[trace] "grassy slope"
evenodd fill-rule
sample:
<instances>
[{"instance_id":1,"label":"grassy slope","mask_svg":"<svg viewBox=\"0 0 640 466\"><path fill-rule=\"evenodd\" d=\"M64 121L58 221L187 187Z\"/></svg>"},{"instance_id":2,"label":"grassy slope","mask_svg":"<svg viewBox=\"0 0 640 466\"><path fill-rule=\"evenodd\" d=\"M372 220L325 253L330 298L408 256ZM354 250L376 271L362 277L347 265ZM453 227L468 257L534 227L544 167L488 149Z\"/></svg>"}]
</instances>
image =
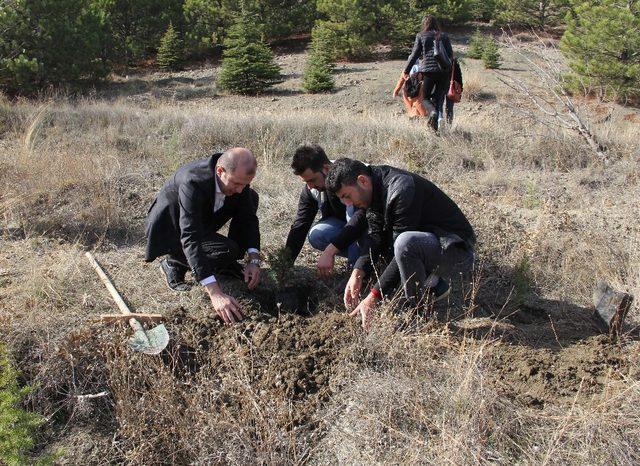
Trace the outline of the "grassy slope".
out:
<instances>
[{"instance_id":1,"label":"grassy slope","mask_svg":"<svg viewBox=\"0 0 640 466\"><path fill-rule=\"evenodd\" d=\"M0 177L4 235L1 241L0 325L26 377L38 387L31 395L32 406L51 420L42 437L47 449L66 448L68 461L83 464L109 460L148 464L166 462L395 462L474 463L487 461L632 463L638 461L638 364L634 308L624 341L613 345L602 336L588 309L592 287L599 277L640 295L638 150L632 111L588 103L584 107L598 134L613 148L616 162L604 169L576 135L548 129L516 111L527 104L471 59L465 64L466 94L474 97L457 106L456 126L444 136L436 138L422 123L407 121L389 96L402 63L385 61L344 65L337 75L337 93L310 97L296 93L303 56L286 55L279 57L289 77L274 93L254 99L215 95L214 69L118 80L92 100L6 103L0 107ZM314 289L320 302L319 313L310 318L272 315L265 301L243 295L251 316L246 323L226 329L212 319L200 289L177 297L164 287L155 264L143 264L143 224L146 208L164 179L182 162L231 145L246 145L259 157L260 214L264 245L280 245L293 217L300 183L287 169L291 151L303 140L320 142L331 156L351 155L373 163L389 163L418 171L437 183L461 205L478 231L480 264L470 300L440 309L441 319L404 335L393 332L393 321L385 312L368 338L339 311L336 283L317 284L310 270L315 255L306 249L297 266L297 281ZM84 247L94 247L120 289L138 311L160 311L169 316L169 328L176 345L171 357L161 361L128 354L121 345L123 330L89 325L92 317L113 307L80 255ZM505 73L533 79L516 58L505 51ZM109 396L89 402L79 402L77 395L108 390Z\"/></svg>"}]
</instances>

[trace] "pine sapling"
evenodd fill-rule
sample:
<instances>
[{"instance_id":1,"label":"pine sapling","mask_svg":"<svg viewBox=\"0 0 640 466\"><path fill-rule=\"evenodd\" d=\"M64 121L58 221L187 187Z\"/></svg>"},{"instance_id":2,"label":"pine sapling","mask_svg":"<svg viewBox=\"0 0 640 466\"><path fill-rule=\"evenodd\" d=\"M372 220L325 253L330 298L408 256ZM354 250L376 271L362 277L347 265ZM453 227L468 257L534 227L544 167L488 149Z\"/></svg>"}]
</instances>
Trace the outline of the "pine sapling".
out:
<instances>
[{"instance_id":1,"label":"pine sapling","mask_svg":"<svg viewBox=\"0 0 640 466\"><path fill-rule=\"evenodd\" d=\"M181 68L183 61L183 50L184 52L183 42L179 35L171 23L161 39L157 55L157 63L162 69L169 70L178 70Z\"/></svg>"},{"instance_id":2,"label":"pine sapling","mask_svg":"<svg viewBox=\"0 0 640 466\"><path fill-rule=\"evenodd\" d=\"M501 67L501 57L498 46L497 42L493 36L491 36L484 45L484 49L482 54L482 58L484 63L485 68L490 69L495 69Z\"/></svg>"}]
</instances>

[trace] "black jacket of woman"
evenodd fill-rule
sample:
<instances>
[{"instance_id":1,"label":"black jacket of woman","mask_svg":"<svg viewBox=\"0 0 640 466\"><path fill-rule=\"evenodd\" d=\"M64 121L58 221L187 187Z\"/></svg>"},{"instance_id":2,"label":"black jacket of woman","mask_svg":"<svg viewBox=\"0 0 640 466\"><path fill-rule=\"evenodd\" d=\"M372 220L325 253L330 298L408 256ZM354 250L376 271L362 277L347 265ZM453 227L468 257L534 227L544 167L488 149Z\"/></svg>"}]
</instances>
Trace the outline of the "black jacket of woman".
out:
<instances>
[{"instance_id":1,"label":"black jacket of woman","mask_svg":"<svg viewBox=\"0 0 640 466\"><path fill-rule=\"evenodd\" d=\"M416 36L413 48L405 67L405 73L409 73L416 60L420 59L420 67L419 71L425 73L443 73L449 71L442 68L434 56L433 51L435 38L438 32L431 30L426 32L419 32ZM453 52L450 40L446 33L440 32L440 38L445 49L451 58L453 58Z\"/></svg>"}]
</instances>

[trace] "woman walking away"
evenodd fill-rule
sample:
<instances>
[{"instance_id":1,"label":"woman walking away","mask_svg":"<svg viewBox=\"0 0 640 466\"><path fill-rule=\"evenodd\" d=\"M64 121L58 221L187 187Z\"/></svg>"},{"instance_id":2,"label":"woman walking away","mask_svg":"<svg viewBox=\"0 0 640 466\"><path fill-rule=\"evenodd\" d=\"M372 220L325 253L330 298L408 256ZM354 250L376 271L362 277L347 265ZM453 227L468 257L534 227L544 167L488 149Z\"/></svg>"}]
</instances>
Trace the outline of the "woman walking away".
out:
<instances>
[{"instance_id":1,"label":"woman walking away","mask_svg":"<svg viewBox=\"0 0 640 466\"><path fill-rule=\"evenodd\" d=\"M405 66L403 76L408 79L410 70L416 61L420 58L419 70L423 76L423 84L422 89L432 89L435 85L434 100L436 107L437 115L429 119L430 124L436 131L438 127L438 118L442 116L442 109L449 82L449 75L453 50L448 35L442 31L434 15L429 14L423 18L422 29L416 36L412 51Z\"/></svg>"}]
</instances>

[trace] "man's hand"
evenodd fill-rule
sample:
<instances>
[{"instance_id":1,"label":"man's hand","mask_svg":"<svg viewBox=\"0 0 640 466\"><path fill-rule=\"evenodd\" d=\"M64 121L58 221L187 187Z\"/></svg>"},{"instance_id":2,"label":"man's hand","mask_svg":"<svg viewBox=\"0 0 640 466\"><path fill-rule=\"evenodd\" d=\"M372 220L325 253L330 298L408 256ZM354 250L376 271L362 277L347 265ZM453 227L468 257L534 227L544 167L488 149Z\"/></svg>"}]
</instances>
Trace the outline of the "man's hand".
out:
<instances>
[{"instance_id":1,"label":"man's hand","mask_svg":"<svg viewBox=\"0 0 640 466\"><path fill-rule=\"evenodd\" d=\"M225 323L229 324L241 321L244 317L239 303L232 297L223 293L217 283L211 283L213 284L206 285L205 288L210 298L212 306L218 315Z\"/></svg>"},{"instance_id":2,"label":"man's hand","mask_svg":"<svg viewBox=\"0 0 640 466\"><path fill-rule=\"evenodd\" d=\"M332 244L329 244L318 259L317 268L318 275L322 278L328 278L333 272L336 254L340 251Z\"/></svg>"},{"instance_id":3,"label":"man's hand","mask_svg":"<svg viewBox=\"0 0 640 466\"><path fill-rule=\"evenodd\" d=\"M359 304L360 300L360 293L364 276L365 275L363 270L354 268L351 275L345 288L344 297L344 304L347 309L353 309Z\"/></svg>"},{"instance_id":4,"label":"man's hand","mask_svg":"<svg viewBox=\"0 0 640 466\"><path fill-rule=\"evenodd\" d=\"M373 294L369 294L356 308L355 310L350 313L350 317L356 317L359 315L361 316L362 324L363 329L367 332L370 330L373 317L373 312L378 300Z\"/></svg>"},{"instance_id":5,"label":"man's hand","mask_svg":"<svg viewBox=\"0 0 640 466\"><path fill-rule=\"evenodd\" d=\"M258 265L249 263L245 266L244 273L244 282L247 283L249 289L253 289L259 284L260 280L260 268Z\"/></svg>"}]
</instances>

